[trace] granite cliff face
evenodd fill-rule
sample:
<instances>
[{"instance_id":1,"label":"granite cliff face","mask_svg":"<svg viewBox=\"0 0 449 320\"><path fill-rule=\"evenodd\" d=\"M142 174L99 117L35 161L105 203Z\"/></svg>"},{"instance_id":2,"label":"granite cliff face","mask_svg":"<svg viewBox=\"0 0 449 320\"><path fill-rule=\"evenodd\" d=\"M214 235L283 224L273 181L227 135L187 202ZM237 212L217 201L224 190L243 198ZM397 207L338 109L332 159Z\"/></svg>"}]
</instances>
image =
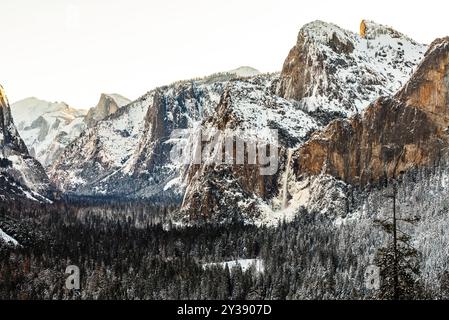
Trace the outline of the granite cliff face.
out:
<instances>
[{"instance_id":1,"label":"granite cliff face","mask_svg":"<svg viewBox=\"0 0 449 320\"><path fill-rule=\"evenodd\" d=\"M218 134L218 138L215 142L220 146L224 146L227 140L232 142L231 161L223 161L226 155L221 147L214 149L201 164L193 164L188 167L185 179L186 189L181 209L180 218L187 220L194 220L211 218L218 222L257 216L259 199L267 199L272 197L277 193L279 173L277 161L268 163L267 159L262 159L259 151L253 162L249 161L248 148L268 145L269 156L280 154L283 160L286 156L281 146L294 146L304 141L308 133L319 128L319 120L298 108L294 102L282 98L272 93L280 76L274 74L230 81L223 93L214 113L202 123L202 129L206 134L215 130ZM244 150L243 163L237 163L236 157L238 144L242 148L244 142ZM262 172L270 166L274 166L275 170L269 174ZM221 161L206 161L210 158L219 158ZM210 137L205 137L206 144L211 141ZM269 129L278 130L277 135Z\"/></svg>"},{"instance_id":2,"label":"granite cliff face","mask_svg":"<svg viewBox=\"0 0 449 320\"><path fill-rule=\"evenodd\" d=\"M0 143L4 157L7 154L14 152L23 153L28 153L27 147L23 141L20 137L15 126L12 118L11 111L7 97L4 90L2 86L0 86L0 129L1 127L0 136Z\"/></svg>"},{"instance_id":3,"label":"granite cliff face","mask_svg":"<svg viewBox=\"0 0 449 320\"><path fill-rule=\"evenodd\" d=\"M448 129L449 125L449 38L435 40L427 52L424 60L408 83L392 98L382 97L369 106L362 116L359 115L349 120L337 120L322 131L316 134L295 153L294 169L297 175L310 175L329 174L348 183L361 186L387 178L396 177L412 168L434 165L446 158L449 141Z\"/></svg>"}]
</instances>

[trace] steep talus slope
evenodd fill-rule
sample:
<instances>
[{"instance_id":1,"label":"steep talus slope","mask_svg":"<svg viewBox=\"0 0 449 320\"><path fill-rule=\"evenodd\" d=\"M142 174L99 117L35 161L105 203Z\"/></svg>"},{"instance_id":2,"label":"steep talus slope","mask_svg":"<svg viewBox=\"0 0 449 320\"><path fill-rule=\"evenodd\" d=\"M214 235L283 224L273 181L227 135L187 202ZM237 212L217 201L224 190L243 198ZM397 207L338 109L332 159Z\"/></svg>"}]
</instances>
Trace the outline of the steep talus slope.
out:
<instances>
[{"instance_id":1,"label":"steep talus slope","mask_svg":"<svg viewBox=\"0 0 449 320\"><path fill-rule=\"evenodd\" d=\"M339 120L332 123L324 130L313 136L295 155L294 167L297 174L317 175L323 173L329 174L351 184L364 185L385 178L397 177L401 173L415 167L434 165L447 155L449 116L449 38L437 39L431 46L411 80L393 98L381 98L369 106L362 116L357 116L349 120Z\"/></svg>"},{"instance_id":2,"label":"steep talus slope","mask_svg":"<svg viewBox=\"0 0 449 320\"><path fill-rule=\"evenodd\" d=\"M3 88L0 85L0 168L0 198L5 201L25 198L29 198L33 200L44 200L46 196L50 196L52 187L44 170L40 163L29 155L26 145L20 137L14 124L11 114L10 106Z\"/></svg>"},{"instance_id":3,"label":"steep talus slope","mask_svg":"<svg viewBox=\"0 0 449 320\"><path fill-rule=\"evenodd\" d=\"M11 111L18 130L25 143L28 148L30 155L34 157L45 167L49 166L60 154L64 148L80 134L86 127L84 120L86 114L86 110L70 108L65 102L57 102L53 103L33 98L27 98L11 105Z\"/></svg>"}]
</instances>

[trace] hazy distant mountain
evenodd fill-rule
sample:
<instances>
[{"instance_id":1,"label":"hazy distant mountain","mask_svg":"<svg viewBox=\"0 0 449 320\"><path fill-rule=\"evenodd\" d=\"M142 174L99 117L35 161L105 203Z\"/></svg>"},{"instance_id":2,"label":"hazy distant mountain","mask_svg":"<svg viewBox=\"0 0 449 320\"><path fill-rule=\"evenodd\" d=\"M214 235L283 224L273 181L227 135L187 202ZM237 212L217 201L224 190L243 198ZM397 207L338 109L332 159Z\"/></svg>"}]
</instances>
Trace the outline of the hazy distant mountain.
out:
<instances>
[{"instance_id":1,"label":"hazy distant mountain","mask_svg":"<svg viewBox=\"0 0 449 320\"><path fill-rule=\"evenodd\" d=\"M44 167L48 167L61 154L65 147L78 137L87 127L92 126L99 121L114 113L121 107L129 103L129 100L118 94L102 94L97 105L89 110L72 108L63 102L50 102L34 98L28 98L17 102L11 105L11 111L19 132L29 150L31 155L41 162Z\"/></svg>"},{"instance_id":2,"label":"hazy distant mountain","mask_svg":"<svg viewBox=\"0 0 449 320\"><path fill-rule=\"evenodd\" d=\"M44 167L50 165L55 158L59 155L66 145L75 139L87 127L83 120L88 111L81 109L76 109L69 107L65 102L50 102L34 98L27 98L11 105L11 111L19 132L29 150L30 154L40 161Z\"/></svg>"},{"instance_id":3,"label":"hazy distant mountain","mask_svg":"<svg viewBox=\"0 0 449 320\"><path fill-rule=\"evenodd\" d=\"M225 73L234 74L240 77L250 77L255 76L260 74L260 70L259 72L257 69L247 66L243 66L236 69L230 70Z\"/></svg>"}]
</instances>

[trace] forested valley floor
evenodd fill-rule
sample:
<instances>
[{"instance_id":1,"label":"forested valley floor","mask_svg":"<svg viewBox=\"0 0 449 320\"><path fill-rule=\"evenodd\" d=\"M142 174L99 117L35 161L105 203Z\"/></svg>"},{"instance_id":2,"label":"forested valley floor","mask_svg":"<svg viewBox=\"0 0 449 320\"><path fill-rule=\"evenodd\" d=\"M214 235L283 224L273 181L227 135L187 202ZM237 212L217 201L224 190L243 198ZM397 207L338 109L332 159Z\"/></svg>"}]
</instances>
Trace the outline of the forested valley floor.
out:
<instances>
[{"instance_id":1,"label":"forested valley floor","mask_svg":"<svg viewBox=\"0 0 449 320\"><path fill-rule=\"evenodd\" d=\"M337 229L334 223L325 216L304 211L292 222L280 224L276 227L258 227L237 222L225 225L204 224L196 227L174 228L164 219L171 209L130 203L118 205L99 205L85 206L61 204L49 206L18 205L3 207L0 212L0 228L15 238L21 246L0 245L0 299L349 299L376 299L377 292L365 288L365 273L367 261L365 249L354 244L351 236L356 231L350 227ZM78 265L81 275L80 290L69 290L64 286L68 275L64 272L69 265ZM238 259L258 259L263 262L263 270L258 270L253 266L244 270L238 265L230 268L219 263Z\"/></svg>"}]
</instances>

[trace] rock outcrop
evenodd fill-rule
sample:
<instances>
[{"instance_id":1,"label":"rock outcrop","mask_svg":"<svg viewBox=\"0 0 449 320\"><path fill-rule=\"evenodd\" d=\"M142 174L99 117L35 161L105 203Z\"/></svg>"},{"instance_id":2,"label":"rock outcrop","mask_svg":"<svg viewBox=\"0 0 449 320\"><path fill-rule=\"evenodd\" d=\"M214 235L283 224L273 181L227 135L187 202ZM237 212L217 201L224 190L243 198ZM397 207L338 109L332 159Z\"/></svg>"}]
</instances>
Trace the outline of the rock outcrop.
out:
<instances>
[{"instance_id":1,"label":"rock outcrop","mask_svg":"<svg viewBox=\"0 0 449 320\"><path fill-rule=\"evenodd\" d=\"M116 94L101 94L100 99L96 106L90 109L85 118L85 121L88 127L92 127L94 125L99 121L104 119L110 115L118 111L122 107L130 103L130 100L120 95Z\"/></svg>"},{"instance_id":2,"label":"rock outcrop","mask_svg":"<svg viewBox=\"0 0 449 320\"><path fill-rule=\"evenodd\" d=\"M217 221L225 221L229 219L243 219L257 216L258 211L257 206L260 199L266 200L271 198L278 192L278 180L280 172L278 166L286 156L284 151L285 146L295 146L305 141L307 134L320 127L317 119L298 108L293 101L289 101L274 94L273 89L278 80L278 75L263 75L251 78L231 81L225 89L214 114L203 122L202 128L205 133L217 131L218 135L218 144L226 144L225 139L232 141L232 160L228 163L221 163L204 161L200 164L191 165L188 170L185 182L187 186L181 210L182 219L195 220L212 217ZM255 161L251 163L248 158L248 148L268 144L269 155L281 155L279 161L271 161L269 165L261 163L259 152ZM243 164L236 162L236 149L238 144L245 143ZM225 155L222 149L217 148L211 157L224 159ZM274 171L268 174L262 169L274 165ZM206 144L211 141L206 139Z\"/></svg>"}]
</instances>

